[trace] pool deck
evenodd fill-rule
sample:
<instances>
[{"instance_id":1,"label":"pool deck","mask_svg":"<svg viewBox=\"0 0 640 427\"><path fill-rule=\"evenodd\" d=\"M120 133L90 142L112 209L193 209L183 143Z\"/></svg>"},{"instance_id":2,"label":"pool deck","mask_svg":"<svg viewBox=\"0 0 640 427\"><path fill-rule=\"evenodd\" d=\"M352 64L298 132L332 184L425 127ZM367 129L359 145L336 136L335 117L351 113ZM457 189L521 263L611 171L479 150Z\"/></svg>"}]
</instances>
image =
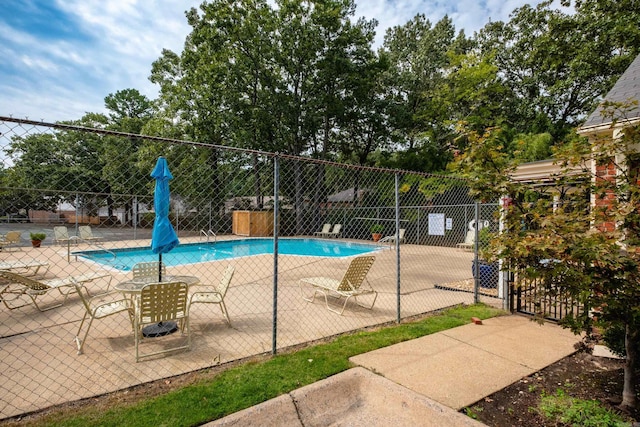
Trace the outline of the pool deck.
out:
<instances>
[{"instance_id":1,"label":"pool deck","mask_svg":"<svg viewBox=\"0 0 640 427\"><path fill-rule=\"evenodd\" d=\"M231 326L227 325L216 305L202 304L191 309L192 350L136 363L130 322L125 313L94 322L82 355L77 355L74 339L84 309L77 295L72 293L64 306L41 313L32 305L12 310L0 309L0 365L4 384L0 386L0 419L42 409L53 405L90 397L260 354L269 354L275 340L278 350L369 326L395 321L397 306L401 304L403 318L459 304L473 304L473 294L436 288L436 285L468 279L471 275L470 266L473 254L456 249L402 244L401 249L401 299L397 299L396 251L387 247L376 254L376 261L367 277L379 294L373 311L349 303L342 317L327 310L323 298L309 304L301 296L309 290L299 288L299 278L311 276L326 276L340 278L350 259L294 256L280 256L278 260L278 288L274 292L274 257L263 255L168 268L168 274L198 276L203 283L216 283L229 261L235 265L236 271L225 300L231 320ZM110 272L113 284L129 279L130 274L72 258L67 262L67 246L47 246L39 249L26 248L22 251L1 253L0 260L38 258L51 264L46 278L71 276L97 271ZM106 248L149 245L149 240L104 242ZM185 339L179 334L144 343L149 348L162 346L168 341ZM94 294L104 290L107 282L101 279L87 285ZM41 298L42 304L59 302L61 295L51 292ZM273 335L274 296L277 296L277 337ZM502 307L502 301L486 297L483 302ZM198 241L198 238L186 239L180 241Z\"/></svg>"}]
</instances>

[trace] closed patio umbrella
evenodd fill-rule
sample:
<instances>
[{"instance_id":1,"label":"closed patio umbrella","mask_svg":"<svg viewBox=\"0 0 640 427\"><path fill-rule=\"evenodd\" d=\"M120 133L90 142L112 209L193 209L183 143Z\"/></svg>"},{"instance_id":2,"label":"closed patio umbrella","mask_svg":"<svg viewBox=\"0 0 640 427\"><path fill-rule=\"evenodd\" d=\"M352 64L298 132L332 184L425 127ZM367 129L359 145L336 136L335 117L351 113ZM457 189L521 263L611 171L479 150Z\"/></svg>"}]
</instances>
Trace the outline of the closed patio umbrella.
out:
<instances>
[{"instance_id":1,"label":"closed patio umbrella","mask_svg":"<svg viewBox=\"0 0 640 427\"><path fill-rule=\"evenodd\" d=\"M162 254L170 251L178 245L179 241L176 233L169 219L170 195L169 182L173 177L169 170L167 162L164 157L159 157L151 175L156 181L154 193L154 202L155 218L153 227L151 244L152 252L158 254L159 258L158 282L162 282ZM164 335L177 331L177 324L174 322L161 322L155 325L148 326L143 329L143 335L151 337Z\"/></svg>"},{"instance_id":2,"label":"closed patio umbrella","mask_svg":"<svg viewBox=\"0 0 640 427\"><path fill-rule=\"evenodd\" d=\"M170 251L179 244L178 238L169 218L170 197L169 182L173 177L169 170L167 162L164 157L159 157L155 167L150 176L156 180L154 195L154 201L155 217L152 235L151 247L153 252L159 255L159 262L162 263L162 254ZM159 276L158 280L162 282L161 272L161 268L159 268Z\"/></svg>"}]
</instances>

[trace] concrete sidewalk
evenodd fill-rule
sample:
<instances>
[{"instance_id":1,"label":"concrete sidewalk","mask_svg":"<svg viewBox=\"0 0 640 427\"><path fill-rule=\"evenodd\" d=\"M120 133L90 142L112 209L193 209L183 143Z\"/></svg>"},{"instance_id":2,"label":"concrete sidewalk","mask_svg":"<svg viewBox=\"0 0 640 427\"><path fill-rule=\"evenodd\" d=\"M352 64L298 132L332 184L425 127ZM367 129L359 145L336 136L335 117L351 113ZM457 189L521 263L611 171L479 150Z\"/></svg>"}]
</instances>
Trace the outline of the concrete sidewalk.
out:
<instances>
[{"instance_id":1,"label":"concrete sidewalk","mask_svg":"<svg viewBox=\"0 0 640 427\"><path fill-rule=\"evenodd\" d=\"M573 353L578 337L554 324L548 323L540 325L523 316L510 315L484 320L482 325L470 324L383 348L351 358L351 362L363 368L355 368L208 424L208 426L333 426L341 425L374 427L379 425L410 426L477 426L481 424L461 414L459 410Z\"/></svg>"}]
</instances>

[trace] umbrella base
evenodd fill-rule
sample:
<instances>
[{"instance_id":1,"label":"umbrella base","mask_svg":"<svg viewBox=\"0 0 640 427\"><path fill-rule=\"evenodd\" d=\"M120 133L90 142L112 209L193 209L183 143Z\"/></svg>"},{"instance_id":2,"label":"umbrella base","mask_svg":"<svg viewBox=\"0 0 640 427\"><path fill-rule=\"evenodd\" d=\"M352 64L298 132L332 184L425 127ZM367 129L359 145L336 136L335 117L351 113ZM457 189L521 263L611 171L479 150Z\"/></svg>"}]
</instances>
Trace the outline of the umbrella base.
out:
<instances>
[{"instance_id":1,"label":"umbrella base","mask_svg":"<svg viewBox=\"0 0 640 427\"><path fill-rule=\"evenodd\" d=\"M147 326L142 329L143 337L159 337L168 335L173 333L177 331L178 329L177 323L172 321L166 322L160 322L156 324Z\"/></svg>"}]
</instances>

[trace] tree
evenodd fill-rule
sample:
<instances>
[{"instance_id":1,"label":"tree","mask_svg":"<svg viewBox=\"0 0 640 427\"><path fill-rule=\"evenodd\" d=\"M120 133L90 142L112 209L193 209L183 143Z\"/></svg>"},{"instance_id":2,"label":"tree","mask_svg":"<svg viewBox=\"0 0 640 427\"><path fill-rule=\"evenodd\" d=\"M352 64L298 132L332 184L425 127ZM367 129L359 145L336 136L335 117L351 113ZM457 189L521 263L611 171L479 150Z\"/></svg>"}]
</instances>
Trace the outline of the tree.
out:
<instances>
[{"instance_id":1,"label":"tree","mask_svg":"<svg viewBox=\"0 0 640 427\"><path fill-rule=\"evenodd\" d=\"M500 82L498 76L498 68L493 57L489 55L482 56L472 51L460 54L451 51L448 53L449 59L449 65L447 69L447 75L434 91L434 103L440 106L445 123L465 122L470 128L480 132L487 128L497 126L504 122L503 100L507 94L507 90Z\"/></svg>"},{"instance_id":2,"label":"tree","mask_svg":"<svg viewBox=\"0 0 640 427\"><path fill-rule=\"evenodd\" d=\"M136 89L131 88L118 91L114 94L110 94L105 97L105 106L109 112L110 126L114 129L122 132L135 133L139 133L148 120L153 116L154 110L152 102L147 97L143 95Z\"/></svg>"},{"instance_id":3,"label":"tree","mask_svg":"<svg viewBox=\"0 0 640 427\"><path fill-rule=\"evenodd\" d=\"M104 181L102 192L107 192L106 203L109 217L113 215L114 206L119 205L124 206L126 212L124 221L129 222L132 205L132 194L146 194L145 188L149 183L148 175L151 169L143 169L139 161L139 152L143 142L140 138L106 135L101 138L101 146L93 152L99 155L101 177ZM140 134L156 112L152 101L135 89L124 89L105 97L105 106L109 112L106 128L110 130L132 134ZM113 194L124 195L114 198Z\"/></svg>"},{"instance_id":4,"label":"tree","mask_svg":"<svg viewBox=\"0 0 640 427\"><path fill-rule=\"evenodd\" d=\"M469 148L460 159L460 166L469 178L472 192L476 197L493 200L509 195L511 202L503 214L504 232L493 241L489 251L494 259L502 259L506 267L517 273L519 283L536 280L545 284L535 297L541 312L536 313L539 320L545 317L542 301L551 295L562 295L579 302L585 308L564 318L561 324L577 333L585 331L590 338L594 326L605 328L620 327L625 331L626 362L624 387L621 408L632 408L636 406L635 384L640 338L640 216L640 127L625 128L620 138L575 138L569 146L555 154L561 169L552 186L537 186L508 180L519 162L503 152L498 138L499 130L492 130L482 135L471 133Z\"/></svg>"},{"instance_id":5,"label":"tree","mask_svg":"<svg viewBox=\"0 0 640 427\"><path fill-rule=\"evenodd\" d=\"M40 210L50 210L54 209L63 196L53 190L67 187L66 186L64 169L68 166L59 162L62 143L56 134L42 133L13 138L10 146L6 150L7 155L11 158L13 165L3 173L3 187L7 188L4 197L7 201L6 209L10 213L31 209Z\"/></svg>"},{"instance_id":6,"label":"tree","mask_svg":"<svg viewBox=\"0 0 640 427\"><path fill-rule=\"evenodd\" d=\"M526 5L513 11L509 22L505 23L498 21L487 24L476 37L483 55L494 56L501 82L508 90L503 101L505 112L509 112L507 124L523 133L550 133L555 141L561 140L594 109L600 96L611 88L617 78L627 67L640 50L637 23L640 18L640 9L634 1L624 1L622 11L618 2L599 0L577 1L575 14L552 8L552 2L547 0L534 7Z\"/></svg>"},{"instance_id":7,"label":"tree","mask_svg":"<svg viewBox=\"0 0 640 427\"><path fill-rule=\"evenodd\" d=\"M457 92L454 87L453 73L462 61L462 57L474 47L473 41L466 38L462 30L456 35L452 21L447 15L433 25L423 14L419 14L406 24L389 29L385 35L384 44L379 54L387 59L390 65L384 82L389 102L389 125L392 130L392 137L395 145L392 153L383 153L383 157L399 168L426 171L444 170L444 165L451 160L452 143L455 137L453 122L467 113L455 99L461 91ZM469 76L460 77L459 82L465 82Z\"/></svg>"}]
</instances>

